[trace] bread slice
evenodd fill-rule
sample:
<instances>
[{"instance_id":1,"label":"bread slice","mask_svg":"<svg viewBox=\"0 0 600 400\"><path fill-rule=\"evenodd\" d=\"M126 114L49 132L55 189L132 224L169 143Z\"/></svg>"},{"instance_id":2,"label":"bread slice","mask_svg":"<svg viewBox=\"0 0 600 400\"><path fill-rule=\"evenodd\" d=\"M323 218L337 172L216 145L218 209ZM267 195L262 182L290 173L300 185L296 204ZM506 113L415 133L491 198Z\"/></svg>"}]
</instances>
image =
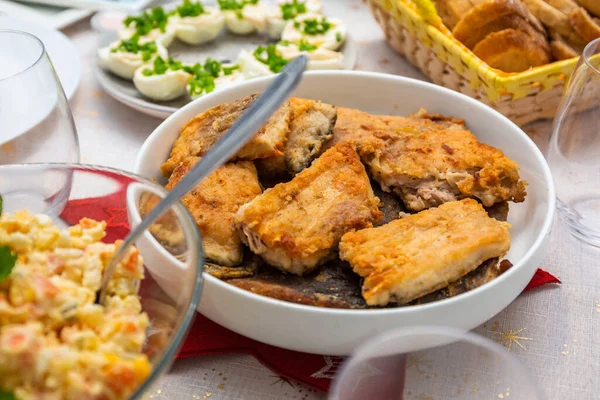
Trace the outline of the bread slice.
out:
<instances>
[{"instance_id":1,"label":"bread slice","mask_svg":"<svg viewBox=\"0 0 600 400\"><path fill-rule=\"evenodd\" d=\"M521 0L535 17L539 19L547 28L555 30L569 42L578 46L587 44L586 42L575 30L571 24L567 15L542 0Z\"/></svg>"},{"instance_id":2,"label":"bread slice","mask_svg":"<svg viewBox=\"0 0 600 400\"><path fill-rule=\"evenodd\" d=\"M471 50L489 34L507 29L513 29L523 31L542 46L548 48L545 29L538 19L533 16L525 6L518 0L492 0L474 7L469 11L465 15L458 23L453 32L453 36Z\"/></svg>"},{"instance_id":3,"label":"bread slice","mask_svg":"<svg viewBox=\"0 0 600 400\"><path fill-rule=\"evenodd\" d=\"M579 43L574 43L568 40L561 35L555 30L549 29L549 34L551 41L551 50L555 58L559 60L571 58L581 55L585 47L585 46Z\"/></svg>"},{"instance_id":4,"label":"bread slice","mask_svg":"<svg viewBox=\"0 0 600 400\"><path fill-rule=\"evenodd\" d=\"M579 5L573 0L545 0L546 3L563 13L567 15L571 14L574 11L579 8Z\"/></svg>"},{"instance_id":5,"label":"bread slice","mask_svg":"<svg viewBox=\"0 0 600 400\"><path fill-rule=\"evenodd\" d=\"M447 27L452 30L456 25L465 13L466 14L473 6L470 0L436 0L435 3L436 9L442 20Z\"/></svg>"},{"instance_id":6,"label":"bread slice","mask_svg":"<svg viewBox=\"0 0 600 400\"><path fill-rule=\"evenodd\" d=\"M507 29L502 31L491 33L473 49L473 53L490 66L505 72L522 72L530 68L546 64L551 61L551 55L549 49L544 48L531 39L529 35L521 31L513 29Z\"/></svg>"},{"instance_id":7,"label":"bread slice","mask_svg":"<svg viewBox=\"0 0 600 400\"><path fill-rule=\"evenodd\" d=\"M564 60L573 58L578 57L581 53L571 46L559 35L558 39L554 39L550 42L550 46L553 57L557 60Z\"/></svg>"},{"instance_id":8,"label":"bread slice","mask_svg":"<svg viewBox=\"0 0 600 400\"><path fill-rule=\"evenodd\" d=\"M585 8L587 11L599 17L600 17L600 1L596 0L577 0L578 4Z\"/></svg>"},{"instance_id":9,"label":"bread slice","mask_svg":"<svg viewBox=\"0 0 600 400\"><path fill-rule=\"evenodd\" d=\"M600 37L600 25L597 24L586 10L580 7L578 8L569 15L569 20L571 24L575 30L586 42L590 42Z\"/></svg>"},{"instance_id":10,"label":"bread slice","mask_svg":"<svg viewBox=\"0 0 600 400\"><path fill-rule=\"evenodd\" d=\"M437 12L446 26L451 30L455 28L460 19L472 8L489 0L435 0L435 4Z\"/></svg>"}]
</instances>

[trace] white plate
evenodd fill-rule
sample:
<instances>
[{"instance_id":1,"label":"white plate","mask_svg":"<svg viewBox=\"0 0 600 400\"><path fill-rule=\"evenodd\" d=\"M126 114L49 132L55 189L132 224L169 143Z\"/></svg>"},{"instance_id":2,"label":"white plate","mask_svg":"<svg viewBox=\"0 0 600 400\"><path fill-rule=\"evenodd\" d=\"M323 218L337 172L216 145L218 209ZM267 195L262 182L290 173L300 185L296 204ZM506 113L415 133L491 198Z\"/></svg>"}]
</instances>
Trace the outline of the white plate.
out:
<instances>
[{"instance_id":1,"label":"white plate","mask_svg":"<svg viewBox=\"0 0 600 400\"><path fill-rule=\"evenodd\" d=\"M156 0L20 0L29 3L35 3L65 7L75 7L93 10L108 9L115 9L131 11L136 11L148 6Z\"/></svg>"},{"instance_id":2,"label":"white plate","mask_svg":"<svg viewBox=\"0 0 600 400\"><path fill-rule=\"evenodd\" d=\"M55 29L62 29L78 21L91 15L94 11L75 8L64 8L46 5L36 4L24 4L9 0L0 0L0 12L4 13L10 16L40 24Z\"/></svg>"},{"instance_id":3,"label":"white plate","mask_svg":"<svg viewBox=\"0 0 600 400\"><path fill-rule=\"evenodd\" d=\"M168 48L169 56L192 63L198 62L210 57L217 60L234 62L241 49L253 50L259 45L267 43L268 39L263 35L238 36L224 31L215 41L203 45L195 46L186 45L176 40ZM98 64L97 60L94 60L94 66L95 74L100 84L108 94L120 102L145 114L164 119L191 101L187 96L166 102L157 102L146 98L137 90L132 82L118 77L102 69ZM352 70L356 64L358 52L358 45L349 35L340 51L344 54L344 69Z\"/></svg>"},{"instance_id":4,"label":"white plate","mask_svg":"<svg viewBox=\"0 0 600 400\"><path fill-rule=\"evenodd\" d=\"M498 278L474 290L449 299L422 305L388 309L354 310L331 309L300 305L261 296L232 286L207 274L199 310L210 319L236 332L265 343L289 349L311 353L335 355L348 355L357 346L378 333L396 328L427 325L442 325L470 330L490 319L511 303L522 291L533 276L542 258L549 240L555 207L555 193L550 171L540 151L524 132L502 115L481 103L462 94L424 82L396 76L363 72L310 72L305 75L294 95L379 114L408 115L422 107L433 113L439 113L466 119L468 126L481 141L501 149L511 158L520 164L522 178L529 182L527 199L523 203L510 205L509 221L511 225L512 247L507 257L515 265ZM197 114L224 102L229 102L262 90L272 81L271 77L245 82L198 99L179 110L160 125L148 138L138 154L134 170L138 174L164 182L160 170L184 124Z\"/></svg>"},{"instance_id":5,"label":"white plate","mask_svg":"<svg viewBox=\"0 0 600 400\"><path fill-rule=\"evenodd\" d=\"M62 85L66 96L69 99L73 96L80 82L81 70L81 61L80 56L73 44L65 35L60 32L47 27L30 22L4 15L0 15L0 29L8 29L24 31L34 35L42 41L50 58Z\"/></svg>"}]
</instances>

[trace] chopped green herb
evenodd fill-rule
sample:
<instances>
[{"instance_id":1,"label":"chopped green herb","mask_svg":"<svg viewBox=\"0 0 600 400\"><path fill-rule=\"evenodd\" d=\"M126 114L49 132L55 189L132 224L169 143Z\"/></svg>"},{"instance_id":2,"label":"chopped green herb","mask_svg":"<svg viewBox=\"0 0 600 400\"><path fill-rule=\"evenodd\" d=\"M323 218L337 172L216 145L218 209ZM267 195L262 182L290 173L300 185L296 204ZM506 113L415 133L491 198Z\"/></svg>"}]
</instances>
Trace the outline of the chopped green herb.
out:
<instances>
[{"instance_id":1,"label":"chopped green herb","mask_svg":"<svg viewBox=\"0 0 600 400\"><path fill-rule=\"evenodd\" d=\"M325 16L320 19L315 18L313 19L309 19L302 21L303 27L298 26L294 25L297 29L301 29L305 34L310 35L316 35L325 33L334 26L334 25L329 22Z\"/></svg>"},{"instance_id":2,"label":"chopped green herb","mask_svg":"<svg viewBox=\"0 0 600 400\"><path fill-rule=\"evenodd\" d=\"M152 69L146 67L142 72L143 76L161 75L165 73L169 70L177 71L178 70L183 70L191 74L194 74L194 67L185 65L180 61L175 60L169 57L166 61L159 56L154 60Z\"/></svg>"},{"instance_id":3,"label":"chopped green herb","mask_svg":"<svg viewBox=\"0 0 600 400\"><path fill-rule=\"evenodd\" d=\"M0 196L0 214L2 213L3 207L3 199L1 195Z\"/></svg>"},{"instance_id":4,"label":"chopped green herb","mask_svg":"<svg viewBox=\"0 0 600 400\"><path fill-rule=\"evenodd\" d=\"M208 93L212 92L215 88L215 78L210 74L204 70L202 70L192 78L189 83L189 92L190 96L198 96L204 93Z\"/></svg>"},{"instance_id":5,"label":"chopped green herb","mask_svg":"<svg viewBox=\"0 0 600 400\"><path fill-rule=\"evenodd\" d=\"M271 44L266 47L260 46L255 50L253 54L256 59L269 67L270 70L275 73L279 73L285 66L288 62L277 52L276 45Z\"/></svg>"},{"instance_id":6,"label":"chopped green herb","mask_svg":"<svg viewBox=\"0 0 600 400\"><path fill-rule=\"evenodd\" d=\"M120 51L131 53L135 53L142 52L142 59L145 61L149 61L153 54L157 52L157 47L156 43L152 42L148 42L144 44L139 44L140 35L136 33L129 39L120 41L118 45L110 50L113 53Z\"/></svg>"},{"instance_id":7,"label":"chopped green herb","mask_svg":"<svg viewBox=\"0 0 600 400\"><path fill-rule=\"evenodd\" d=\"M233 65L229 67L223 67L224 76L225 75L231 75L233 72L234 71L239 69L239 65Z\"/></svg>"},{"instance_id":8,"label":"chopped green herb","mask_svg":"<svg viewBox=\"0 0 600 400\"><path fill-rule=\"evenodd\" d=\"M294 0L290 3L285 3L280 5L281 10L282 14L284 20L288 20L296 18L299 14L303 14L307 12L306 6L304 2L299 2L296 0Z\"/></svg>"},{"instance_id":9,"label":"chopped green herb","mask_svg":"<svg viewBox=\"0 0 600 400\"><path fill-rule=\"evenodd\" d=\"M12 392L8 392L6 391L0 390L0 400L16 400L16 398Z\"/></svg>"},{"instance_id":10,"label":"chopped green herb","mask_svg":"<svg viewBox=\"0 0 600 400\"><path fill-rule=\"evenodd\" d=\"M159 28L161 32L165 32L168 19L172 13L166 14L162 7L156 7L148 11L146 11L139 15L135 16L128 16L124 21L124 25L128 27L132 24L135 24L136 33L142 36L147 34L154 29Z\"/></svg>"},{"instance_id":11,"label":"chopped green herb","mask_svg":"<svg viewBox=\"0 0 600 400\"><path fill-rule=\"evenodd\" d=\"M338 43L342 42L343 39L342 34L341 32L337 32L336 35L336 40Z\"/></svg>"},{"instance_id":12,"label":"chopped green herb","mask_svg":"<svg viewBox=\"0 0 600 400\"><path fill-rule=\"evenodd\" d=\"M302 39L298 45L298 47L300 51L304 51L311 52L317 49L317 46L303 39Z\"/></svg>"},{"instance_id":13,"label":"chopped green herb","mask_svg":"<svg viewBox=\"0 0 600 400\"><path fill-rule=\"evenodd\" d=\"M205 62L203 67L205 71L211 75L216 78L219 77L220 72L222 67L220 62L212 59L208 58Z\"/></svg>"},{"instance_id":14,"label":"chopped green herb","mask_svg":"<svg viewBox=\"0 0 600 400\"><path fill-rule=\"evenodd\" d=\"M294 22L294 26L296 29L300 29L301 25L300 22L296 21Z\"/></svg>"},{"instance_id":15,"label":"chopped green herb","mask_svg":"<svg viewBox=\"0 0 600 400\"><path fill-rule=\"evenodd\" d=\"M278 45L285 46L295 45L298 46L299 51L304 51L311 52L317 49L319 47L309 42L304 39L302 39L299 43L295 43L290 41L284 40L281 41L277 43Z\"/></svg>"},{"instance_id":16,"label":"chopped green herb","mask_svg":"<svg viewBox=\"0 0 600 400\"><path fill-rule=\"evenodd\" d=\"M258 3L258 0L218 0L218 3L221 10L241 10L247 5L254 5Z\"/></svg>"},{"instance_id":17,"label":"chopped green herb","mask_svg":"<svg viewBox=\"0 0 600 400\"><path fill-rule=\"evenodd\" d=\"M5 245L0 246L0 281L6 279L10 274L15 265L18 258L16 254L12 253L9 247Z\"/></svg>"},{"instance_id":18,"label":"chopped green herb","mask_svg":"<svg viewBox=\"0 0 600 400\"><path fill-rule=\"evenodd\" d=\"M180 17L193 17L201 15L206 13L204 8L200 1L193 3L189 0L184 0L182 5L178 6L176 10Z\"/></svg>"}]
</instances>

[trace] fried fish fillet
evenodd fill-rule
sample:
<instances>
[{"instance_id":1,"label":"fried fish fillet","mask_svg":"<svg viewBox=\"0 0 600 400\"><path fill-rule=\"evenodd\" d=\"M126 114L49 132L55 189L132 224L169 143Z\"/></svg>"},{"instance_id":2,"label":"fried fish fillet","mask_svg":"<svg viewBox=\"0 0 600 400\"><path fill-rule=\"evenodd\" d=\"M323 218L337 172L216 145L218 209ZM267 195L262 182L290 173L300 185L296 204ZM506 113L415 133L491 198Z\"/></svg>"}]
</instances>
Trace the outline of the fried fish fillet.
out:
<instances>
[{"instance_id":1,"label":"fried fish fillet","mask_svg":"<svg viewBox=\"0 0 600 400\"><path fill-rule=\"evenodd\" d=\"M330 257L335 251L342 235L352 230L369 227L381 219L382 215L378 208L381 202L373 193L366 171L353 147L349 144L343 143L327 151L308 168L296 175L291 181L278 184L239 209L235 217L235 223L242 239L254 253L258 254L268 263L284 271L300 275L310 271Z\"/></svg>"},{"instance_id":2,"label":"fried fish fillet","mask_svg":"<svg viewBox=\"0 0 600 400\"><path fill-rule=\"evenodd\" d=\"M203 157L210 149L254 101L259 97L257 93L238 100L219 105L197 115L184 126L180 135L174 143L169 159L161 166L164 177L169 177L175 168L188 157ZM288 134L291 109L287 101L236 155L236 159L243 160L251 160L282 155L283 145Z\"/></svg>"},{"instance_id":3,"label":"fried fish fillet","mask_svg":"<svg viewBox=\"0 0 600 400\"><path fill-rule=\"evenodd\" d=\"M492 258L504 256L510 247L509 224L490 218L482 206L474 200L466 199L459 201L449 202L435 208L394 221L382 226L348 233L343 236L339 245L341 259L349 262L356 273L365 278L362 288L363 295L368 305L376 305L383 306L391 302L403 304L447 286L475 269L485 261Z\"/></svg>"},{"instance_id":4,"label":"fried fish fillet","mask_svg":"<svg viewBox=\"0 0 600 400\"><path fill-rule=\"evenodd\" d=\"M252 200L262 192L258 179L256 170L252 162L246 161L241 161L236 163L228 163L222 166L212 173L187 195L183 197L182 202L190 212L197 224L202 236L205 254L208 259L224 266L234 266L241 263L243 256L243 246L233 224L234 215L238 210L240 206ZM179 165L173 172L166 187L170 191L187 173L199 159L189 158Z\"/></svg>"},{"instance_id":5,"label":"fried fish fillet","mask_svg":"<svg viewBox=\"0 0 600 400\"><path fill-rule=\"evenodd\" d=\"M337 119L337 112L336 107L319 101L297 98L291 98L289 102L291 110L291 116L289 134L283 148L284 156L273 157L257 160L257 167L261 175L275 176L287 173L294 175L308 167L321 151L324 145L332 136L332 131Z\"/></svg>"},{"instance_id":6,"label":"fried fish fillet","mask_svg":"<svg viewBox=\"0 0 600 400\"><path fill-rule=\"evenodd\" d=\"M526 194L524 181L520 180L518 165L503 154L500 150L480 142L464 125L464 121L422 111L410 117L374 116L356 110L338 109L338 119L334 132L334 142L348 141L355 144L362 159L385 191L393 191L399 195L410 210L418 211L463 198L478 198L486 207L498 202L507 201L523 202Z\"/></svg>"}]
</instances>

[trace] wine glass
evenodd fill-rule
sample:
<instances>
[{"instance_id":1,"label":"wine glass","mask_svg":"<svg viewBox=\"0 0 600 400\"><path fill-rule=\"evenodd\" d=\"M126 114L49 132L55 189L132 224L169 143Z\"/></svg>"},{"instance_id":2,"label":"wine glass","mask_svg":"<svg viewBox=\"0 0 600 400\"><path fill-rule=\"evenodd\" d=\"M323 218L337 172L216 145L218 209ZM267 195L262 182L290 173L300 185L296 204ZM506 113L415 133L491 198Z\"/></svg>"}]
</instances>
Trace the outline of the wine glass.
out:
<instances>
[{"instance_id":1,"label":"wine glass","mask_svg":"<svg viewBox=\"0 0 600 400\"><path fill-rule=\"evenodd\" d=\"M580 240L595 246L600 246L600 173L600 102L600 38L587 45L571 77L555 118L547 156L556 186L558 214L573 235Z\"/></svg>"},{"instance_id":2,"label":"wine glass","mask_svg":"<svg viewBox=\"0 0 600 400\"><path fill-rule=\"evenodd\" d=\"M139 283L139 298L144 312L148 315L150 323L142 350L147 357L152 367L147 376L135 387L131 386L126 389L128 399L145 399L161 377L168 371L186 335L195 315L203 283L202 273L204 256L200 237L196 223L185 207L179 202L173 206L147 231L135 243L144 261L144 277ZM33 203L34 208L29 208L17 203L4 203L2 213L14 213L25 209L34 214L43 213L49 216L54 224L64 229L76 224L84 218L107 222L105 242L112 243L125 237L130 227L138 224L150 207L167 194L166 190L155 183L130 173L105 167L71 164L34 164L0 165L0 196L12 189L12 181L19 180L23 191L38 194L34 197L52 199L58 195L63 201L48 200L48 204L53 204L53 208ZM70 190L65 194L62 189L66 180L71 180ZM0 318L0 329L4 324Z\"/></svg>"},{"instance_id":3,"label":"wine glass","mask_svg":"<svg viewBox=\"0 0 600 400\"><path fill-rule=\"evenodd\" d=\"M0 59L2 63L0 70L0 166L46 162L58 162L77 163L80 159L79 145L76 130L69 106L63 90L42 42L32 34L11 30L0 30ZM60 208L69 192L71 181L70 171L64 171L52 181L41 182L41 177L24 177L22 170L16 168L13 175L4 184L3 200L6 206L18 205L27 208L50 212L55 208ZM53 197L40 197L45 191L30 191L26 190L30 182L23 182L24 178L38 181L41 188L43 182L47 187L46 193L51 193Z\"/></svg>"},{"instance_id":4,"label":"wine glass","mask_svg":"<svg viewBox=\"0 0 600 400\"><path fill-rule=\"evenodd\" d=\"M32 34L11 30L0 30L0 59L2 63L0 70L0 165L24 163L55 162L77 163L80 158L79 145L76 130L69 106L63 90L42 42Z\"/></svg>"},{"instance_id":5,"label":"wine glass","mask_svg":"<svg viewBox=\"0 0 600 400\"><path fill-rule=\"evenodd\" d=\"M335 378L330 394L329 400L387 399L410 400L416 399L481 400L511 399L516 400L541 400L545 397L524 366L502 346L476 334L447 327L424 326L402 329L382 334L367 342L355 351L343 365L340 372Z\"/></svg>"}]
</instances>

